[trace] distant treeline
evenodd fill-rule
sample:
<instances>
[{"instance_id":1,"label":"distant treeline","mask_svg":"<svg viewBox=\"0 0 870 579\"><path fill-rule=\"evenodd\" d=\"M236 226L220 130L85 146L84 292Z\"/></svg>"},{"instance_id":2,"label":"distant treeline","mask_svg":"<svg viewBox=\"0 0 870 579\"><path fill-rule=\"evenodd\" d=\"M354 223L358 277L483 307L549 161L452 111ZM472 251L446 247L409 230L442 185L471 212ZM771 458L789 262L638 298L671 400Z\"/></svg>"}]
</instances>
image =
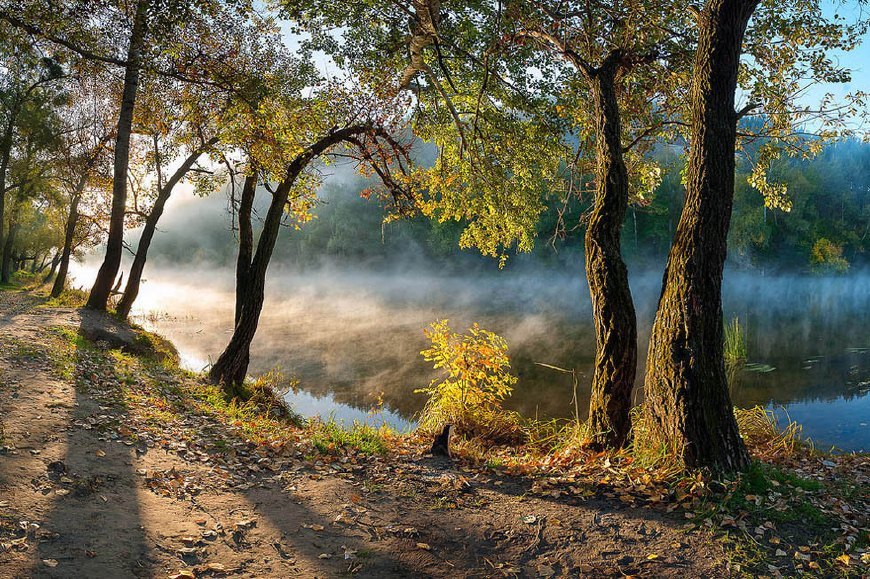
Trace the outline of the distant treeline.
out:
<instances>
[{"instance_id":1,"label":"distant treeline","mask_svg":"<svg viewBox=\"0 0 870 579\"><path fill-rule=\"evenodd\" d=\"M773 164L771 177L787 185L791 211L766 208L761 194L747 183L750 162L744 158L739 161L729 246L729 259L733 267L832 273L866 267L870 225L870 144L852 140L828 145L812 160L783 158ZM474 249L461 250L458 242L464 223L452 221L441 224L420 216L383 224L383 211L375 199L363 199L360 194L368 185L362 179L327 180L321 190L315 219L298 229L286 228L276 248L276 262L286 266L304 268L328 265L355 265L382 268L421 264L459 270L497 267L496 260L482 256ZM682 156L668 149L657 154L664 171L661 183L650 203L630 206L623 230L623 248L627 261L634 266L662 266L681 212L684 189L681 182ZM197 228L171 226L155 240L155 257L171 261L204 261L229 265L235 262L236 246L229 225L229 217L219 218L196 202L179 212L197 211ZM531 255L512 255L506 267L529 263L574 266L583 246L583 218L589 203L572 199L563 215L566 232L553 240L563 202L554 196L539 224L537 245ZM217 212L216 199L209 206Z\"/></svg>"}]
</instances>

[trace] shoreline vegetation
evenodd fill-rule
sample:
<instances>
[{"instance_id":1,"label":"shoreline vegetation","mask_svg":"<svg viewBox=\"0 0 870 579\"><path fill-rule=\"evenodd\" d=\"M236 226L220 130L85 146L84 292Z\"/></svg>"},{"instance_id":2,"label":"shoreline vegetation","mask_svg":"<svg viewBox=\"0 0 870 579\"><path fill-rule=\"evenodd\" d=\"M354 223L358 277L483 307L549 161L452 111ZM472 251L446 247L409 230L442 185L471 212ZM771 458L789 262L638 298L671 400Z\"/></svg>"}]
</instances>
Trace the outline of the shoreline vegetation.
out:
<instances>
[{"instance_id":1,"label":"shoreline vegetation","mask_svg":"<svg viewBox=\"0 0 870 579\"><path fill-rule=\"evenodd\" d=\"M434 503L418 504L419 511L448 509L473 523L480 507L468 502L463 480L490 476L525 488L521 496L544 499L568 509L579 502L602 501L611 508L636 510L640 517L665 517L679 522L676 533L685 540L714 537L723 546L713 571L704 576L857 576L868 573L870 460L866 453L834 454L819 451L801 439L799 424L778 425L764 408L735 409L736 422L753 461L747 472L719 480L702 471L682 469L670 462L668 450L648 447L643 414L632 412L633 442L619 452L599 452L586 443L590 435L579 421L537 421L501 410L500 401L510 394L509 365L504 340L477 327L465 335L453 334L445 322L434 323L427 333L434 345L423 355L446 370L445 379L425 390L431 396L418 430L403 435L385 427L300 418L287 407L279 393L287 379L275 372L244 382L247 401L228 400L221 388L208 382L207 377L180 369L174 347L164 339L110 316L88 321L91 312L75 310L86 296L74 290L49 299L37 279L23 279L0 290L3 356L7 364L30 359L46 365L53 378L72 385L78 395L95 398L102 407L123 407L123 418L111 428L124 444L172 431L177 437L161 443L168 452L182 444L190 452L225 460L256 457L242 479L308 467L319 477L358 475L362 487L389 493L402 483L401 467L390 481L374 482L369 469L421 460L440 426L448 420L458 426L451 442L452 461L438 467L445 473L433 486L450 486L450 493L435 494ZM42 539L8 515L16 506L4 500L0 525L0 561L18 558ZM83 316L79 327L51 323L39 329L39 344L20 340L9 325L10 307L16 315L49 312ZM676 576L687 571L680 567L657 566L657 561L674 561L669 553L645 552L630 554L620 573L641 576ZM176 479L145 476L140 482L152 493L169 493L179 500L194 500ZM534 559L536 546L491 574L509 576L525 573L523 566ZM22 443L0 430L1 463ZM208 567L184 564L176 577L200 576ZM494 390L473 380L489 371L500 377ZM355 554L348 569L372 573L369 562ZM556 575L573 569L547 563L541 576ZM5 414L11 385L1 380ZM451 363L451 356L463 358L468 375ZM204 420L214 427L203 432L189 426ZM517 524L537 528L532 513ZM446 547L418 542L426 552ZM583 543L570 547L583 552Z\"/></svg>"}]
</instances>

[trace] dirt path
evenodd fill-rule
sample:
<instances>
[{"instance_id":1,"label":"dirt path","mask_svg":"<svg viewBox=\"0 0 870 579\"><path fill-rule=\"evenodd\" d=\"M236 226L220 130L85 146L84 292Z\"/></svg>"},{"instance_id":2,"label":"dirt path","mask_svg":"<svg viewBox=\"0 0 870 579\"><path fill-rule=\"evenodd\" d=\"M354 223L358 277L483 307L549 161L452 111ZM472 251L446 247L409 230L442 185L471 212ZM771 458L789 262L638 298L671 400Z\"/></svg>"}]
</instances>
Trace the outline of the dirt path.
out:
<instances>
[{"instance_id":1,"label":"dirt path","mask_svg":"<svg viewBox=\"0 0 870 579\"><path fill-rule=\"evenodd\" d=\"M0 418L3 430L0 465L0 577L178 577L221 576L256 577L331 577L353 575L364 577L622 577L628 575L656 577L727 577L723 549L702 532L684 532L685 519L675 514L628 506L617 500L593 497L582 500L527 495L529 481L464 471L451 464L420 456L373 459L362 465L323 464L292 455L275 463L247 456L231 471L214 461L209 447L192 447L136 429L138 410L77 389L72 379L60 379L45 351L48 327L81 325L81 314L73 310L36 310L29 295L0 292ZM216 427L192 415L185 427L199 432Z\"/></svg>"}]
</instances>

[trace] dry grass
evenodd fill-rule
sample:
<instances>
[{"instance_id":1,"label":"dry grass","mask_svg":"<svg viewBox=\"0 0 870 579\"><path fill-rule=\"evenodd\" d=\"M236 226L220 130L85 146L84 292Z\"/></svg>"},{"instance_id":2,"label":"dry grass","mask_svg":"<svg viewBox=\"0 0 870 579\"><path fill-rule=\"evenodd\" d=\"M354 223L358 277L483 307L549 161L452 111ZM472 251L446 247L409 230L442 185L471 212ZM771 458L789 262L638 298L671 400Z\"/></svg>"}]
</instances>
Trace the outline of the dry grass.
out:
<instances>
[{"instance_id":1,"label":"dry grass","mask_svg":"<svg viewBox=\"0 0 870 579\"><path fill-rule=\"evenodd\" d=\"M427 404L418 417L419 422L418 431L431 435L439 432L445 424L452 424L456 435L465 439L474 439L486 446L501 445L517 445L525 443L528 439L528 433L521 415L495 404L480 406L464 406L460 404Z\"/></svg>"},{"instance_id":2,"label":"dry grass","mask_svg":"<svg viewBox=\"0 0 870 579\"><path fill-rule=\"evenodd\" d=\"M801 438L802 426L790 420L783 428L778 422L772 411L767 410L760 406L748 409L735 409L735 416L741 434L746 444L757 457L766 461L792 457L798 452L809 448L809 444Z\"/></svg>"}]
</instances>

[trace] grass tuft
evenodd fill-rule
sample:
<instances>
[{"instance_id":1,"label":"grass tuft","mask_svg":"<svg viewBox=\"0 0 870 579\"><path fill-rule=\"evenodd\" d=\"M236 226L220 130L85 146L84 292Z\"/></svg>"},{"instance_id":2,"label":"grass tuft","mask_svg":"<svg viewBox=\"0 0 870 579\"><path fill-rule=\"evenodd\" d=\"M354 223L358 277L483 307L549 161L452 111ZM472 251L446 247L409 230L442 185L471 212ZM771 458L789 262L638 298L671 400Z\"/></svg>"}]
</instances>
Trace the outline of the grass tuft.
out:
<instances>
[{"instance_id":1,"label":"grass tuft","mask_svg":"<svg viewBox=\"0 0 870 579\"><path fill-rule=\"evenodd\" d=\"M772 411L767 410L760 406L748 409L734 408L735 416L741 435L746 443L758 457L767 460L779 459L792 457L801 450L807 449L808 445L801 437L802 426L790 420L785 427L781 427Z\"/></svg>"},{"instance_id":2,"label":"grass tuft","mask_svg":"<svg viewBox=\"0 0 870 579\"><path fill-rule=\"evenodd\" d=\"M311 420L309 424L311 443L322 454L336 454L342 451L353 450L360 454L372 456L377 455L385 455L389 449L388 438L394 434L386 425L378 428L355 421L351 427L347 428L333 420L323 422L319 420Z\"/></svg>"}]
</instances>

